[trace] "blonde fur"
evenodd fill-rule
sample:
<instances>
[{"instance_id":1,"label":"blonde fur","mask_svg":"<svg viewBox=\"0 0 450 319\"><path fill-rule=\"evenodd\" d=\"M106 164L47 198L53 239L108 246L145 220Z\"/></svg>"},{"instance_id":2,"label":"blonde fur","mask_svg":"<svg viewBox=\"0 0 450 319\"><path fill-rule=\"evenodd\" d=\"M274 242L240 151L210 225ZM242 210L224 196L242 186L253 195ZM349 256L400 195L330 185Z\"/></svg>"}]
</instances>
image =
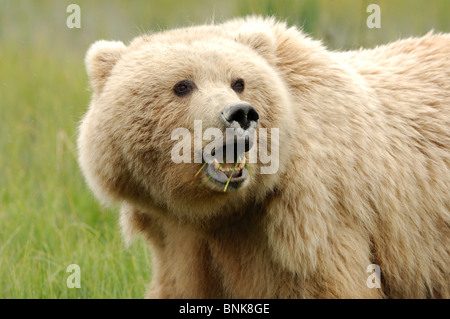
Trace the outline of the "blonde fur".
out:
<instances>
[{"instance_id":1,"label":"blonde fur","mask_svg":"<svg viewBox=\"0 0 450 319\"><path fill-rule=\"evenodd\" d=\"M169 31L138 37L128 47L118 42L96 42L88 52L86 63L93 90L92 104L81 123L78 144L80 165L89 186L103 203L121 203L121 223L125 238L139 232L149 240L153 253L153 278L148 297L173 298L450 298L450 80L450 35L430 33L423 37L403 40L373 49L348 52L331 52L295 28L269 18L251 17L229 21L221 25L207 25ZM172 130L181 126L193 131L193 120L203 120L203 128L220 126L217 115L227 104L241 100L251 103L260 115L260 127L280 129L280 161L278 173L269 175L258 174L261 163L251 164L252 180L235 192L221 192L211 186L198 187L205 175L194 176L202 164L171 162L170 151L175 142L170 139ZM193 78L198 89L188 98L177 98L172 91L174 84L186 78ZM366 268L375 263L381 268L381 288L368 288ZM235 76L245 79L246 87L242 95L235 94L228 85Z\"/></svg>"}]
</instances>

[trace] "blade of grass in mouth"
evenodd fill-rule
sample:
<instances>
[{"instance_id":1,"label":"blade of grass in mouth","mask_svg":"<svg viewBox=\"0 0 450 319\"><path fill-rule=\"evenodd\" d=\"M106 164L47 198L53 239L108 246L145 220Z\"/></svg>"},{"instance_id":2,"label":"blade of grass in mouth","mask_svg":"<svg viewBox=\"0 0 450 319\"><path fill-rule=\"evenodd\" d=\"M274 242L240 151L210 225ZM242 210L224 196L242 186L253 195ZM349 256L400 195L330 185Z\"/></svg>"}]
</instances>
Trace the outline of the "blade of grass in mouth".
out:
<instances>
[{"instance_id":1,"label":"blade of grass in mouth","mask_svg":"<svg viewBox=\"0 0 450 319\"><path fill-rule=\"evenodd\" d=\"M205 185L210 179L219 169L220 165L211 175L209 175L207 179L198 186L199 187L201 187Z\"/></svg>"},{"instance_id":2,"label":"blade of grass in mouth","mask_svg":"<svg viewBox=\"0 0 450 319\"><path fill-rule=\"evenodd\" d=\"M224 192L226 192L228 186L231 179L232 178L236 168L239 162L239 160L235 163L232 173L230 175L224 188Z\"/></svg>"},{"instance_id":3,"label":"blade of grass in mouth","mask_svg":"<svg viewBox=\"0 0 450 319\"><path fill-rule=\"evenodd\" d=\"M195 177L201 172L206 165L207 164L206 161L194 176Z\"/></svg>"}]
</instances>

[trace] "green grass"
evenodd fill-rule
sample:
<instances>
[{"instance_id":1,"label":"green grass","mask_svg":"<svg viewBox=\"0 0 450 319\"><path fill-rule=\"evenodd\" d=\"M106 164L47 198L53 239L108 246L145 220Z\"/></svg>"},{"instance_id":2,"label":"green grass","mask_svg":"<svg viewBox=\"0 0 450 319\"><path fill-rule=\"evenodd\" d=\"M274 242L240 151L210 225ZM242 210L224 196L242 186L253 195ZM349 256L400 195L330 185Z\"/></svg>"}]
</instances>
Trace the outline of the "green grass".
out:
<instances>
[{"instance_id":1,"label":"green grass","mask_svg":"<svg viewBox=\"0 0 450 319\"><path fill-rule=\"evenodd\" d=\"M151 255L143 241L139 240L127 250L122 242L118 225L118 211L100 207L83 181L76 160L76 127L89 102L89 92L83 62L84 54L91 43L101 38L129 41L135 36L148 30L195 24L249 14L272 14L303 27L305 31L325 42L332 49L375 45L396 39L401 36L420 35L432 28L439 31L450 31L450 22L447 15L450 10L450 1L362 1L356 0L334 1L325 0L313 1L236 1L32 1L0 0L0 271L0 298L142 298L151 279L150 259ZM379 2L382 12L382 30L368 30L365 25L367 4ZM66 28L66 6L71 3L78 3L82 11L82 28L75 30ZM78 264L81 268L81 289L68 289L66 267L71 264Z\"/></svg>"},{"instance_id":2,"label":"green grass","mask_svg":"<svg viewBox=\"0 0 450 319\"><path fill-rule=\"evenodd\" d=\"M67 59L55 60L50 56L25 51L15 52L8 47L0 52L2 93L0 104L0 116L4 121L0 128L0 146L3 151L0 160L1 173L0 210L0 295L4 297L25 298L90 298L141 297L150 278L149 265L149 253L142 242L126 250L120 239L117 223L117 213L101 209L85 185L77 168L75 140L77 123L88 102L88 93L86 89L86 78L79 62ZM74 263L81 267L81 289L68 289L66 285L66 267Z\"/></svg>"}]
</instances>

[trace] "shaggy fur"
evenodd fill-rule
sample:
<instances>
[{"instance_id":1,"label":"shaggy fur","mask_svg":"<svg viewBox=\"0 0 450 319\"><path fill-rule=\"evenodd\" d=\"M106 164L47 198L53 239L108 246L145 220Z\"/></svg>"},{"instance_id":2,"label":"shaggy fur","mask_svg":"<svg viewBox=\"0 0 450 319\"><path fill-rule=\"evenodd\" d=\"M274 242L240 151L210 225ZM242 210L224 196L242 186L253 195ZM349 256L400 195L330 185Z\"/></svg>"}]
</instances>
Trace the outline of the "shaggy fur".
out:
<instances>
[{"instance_id":1,"label":"shaggy fur","mask_svg":"<svg viewBox=\"0 0 450 319\"><path fill-rule=\"evenodd\" d=\"M251 17L231 21L221 25L207 25L174 30L138 37L128 47L119 42L101 41L93 44L86 56L87 69L93 90L92 103L80 126L78 145L80 166L91 189L103 203L120 203L123 232L126 238L135 233L142 233L149 240L153 253L153 278L148 297L171 298L450 298L450 34L429 34L423 37L403 40L373 49L348 52L331 52L296 29L271 19ZM249 164L253 176L237 191L224 192L210 183L200 189L198 185L207 177L204 171L194 177L202 164L189 163L175 164L170 159L171 150L177 141L170 140L172 131L180 126L193 131L194 120L203 120L203 127L222 127L217 115L227 104L242 100L251 103L260 114L259 127L280 129L280 162L277 174L259 174L262 163ZM192 79L198 88L188 97L177 97L171 88L183 79ZM381 288L368 288L366 268L375 263L381 268ZM229 86L235 78L245 79L245 91L238 95Z\"/></svg>"}]
</instances>

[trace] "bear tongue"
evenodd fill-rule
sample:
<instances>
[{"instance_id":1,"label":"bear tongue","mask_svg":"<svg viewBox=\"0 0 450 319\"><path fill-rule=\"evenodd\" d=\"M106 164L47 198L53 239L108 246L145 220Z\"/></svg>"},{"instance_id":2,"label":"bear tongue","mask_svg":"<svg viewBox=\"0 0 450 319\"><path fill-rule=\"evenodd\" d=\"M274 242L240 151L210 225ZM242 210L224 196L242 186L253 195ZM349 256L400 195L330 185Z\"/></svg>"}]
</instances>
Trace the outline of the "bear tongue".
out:
<instances>
[{"instance_id":1,"label":"bear tongue","mask_svg":"<svg viewBox=\"0 0 450 319\"><path fill-rule=\"evenodd\" d=\"M224 172L224 174L228 177L226 178L230 178L230 176L234 178L236 177L240 177L242 172L239 170L240 171L236 170L234 172L230 171L228 172Z\"/></svg>"},{"instance_id":2,"label":"bear tongue","mask_svg":"<svg viewBox=\"0 0 450 319\"><path fill-rule=\"evenodd\" d=\"M234 171L232 175L232 177L238 177L242 175L242 171Z\"/></svg>"}]
</instances>

